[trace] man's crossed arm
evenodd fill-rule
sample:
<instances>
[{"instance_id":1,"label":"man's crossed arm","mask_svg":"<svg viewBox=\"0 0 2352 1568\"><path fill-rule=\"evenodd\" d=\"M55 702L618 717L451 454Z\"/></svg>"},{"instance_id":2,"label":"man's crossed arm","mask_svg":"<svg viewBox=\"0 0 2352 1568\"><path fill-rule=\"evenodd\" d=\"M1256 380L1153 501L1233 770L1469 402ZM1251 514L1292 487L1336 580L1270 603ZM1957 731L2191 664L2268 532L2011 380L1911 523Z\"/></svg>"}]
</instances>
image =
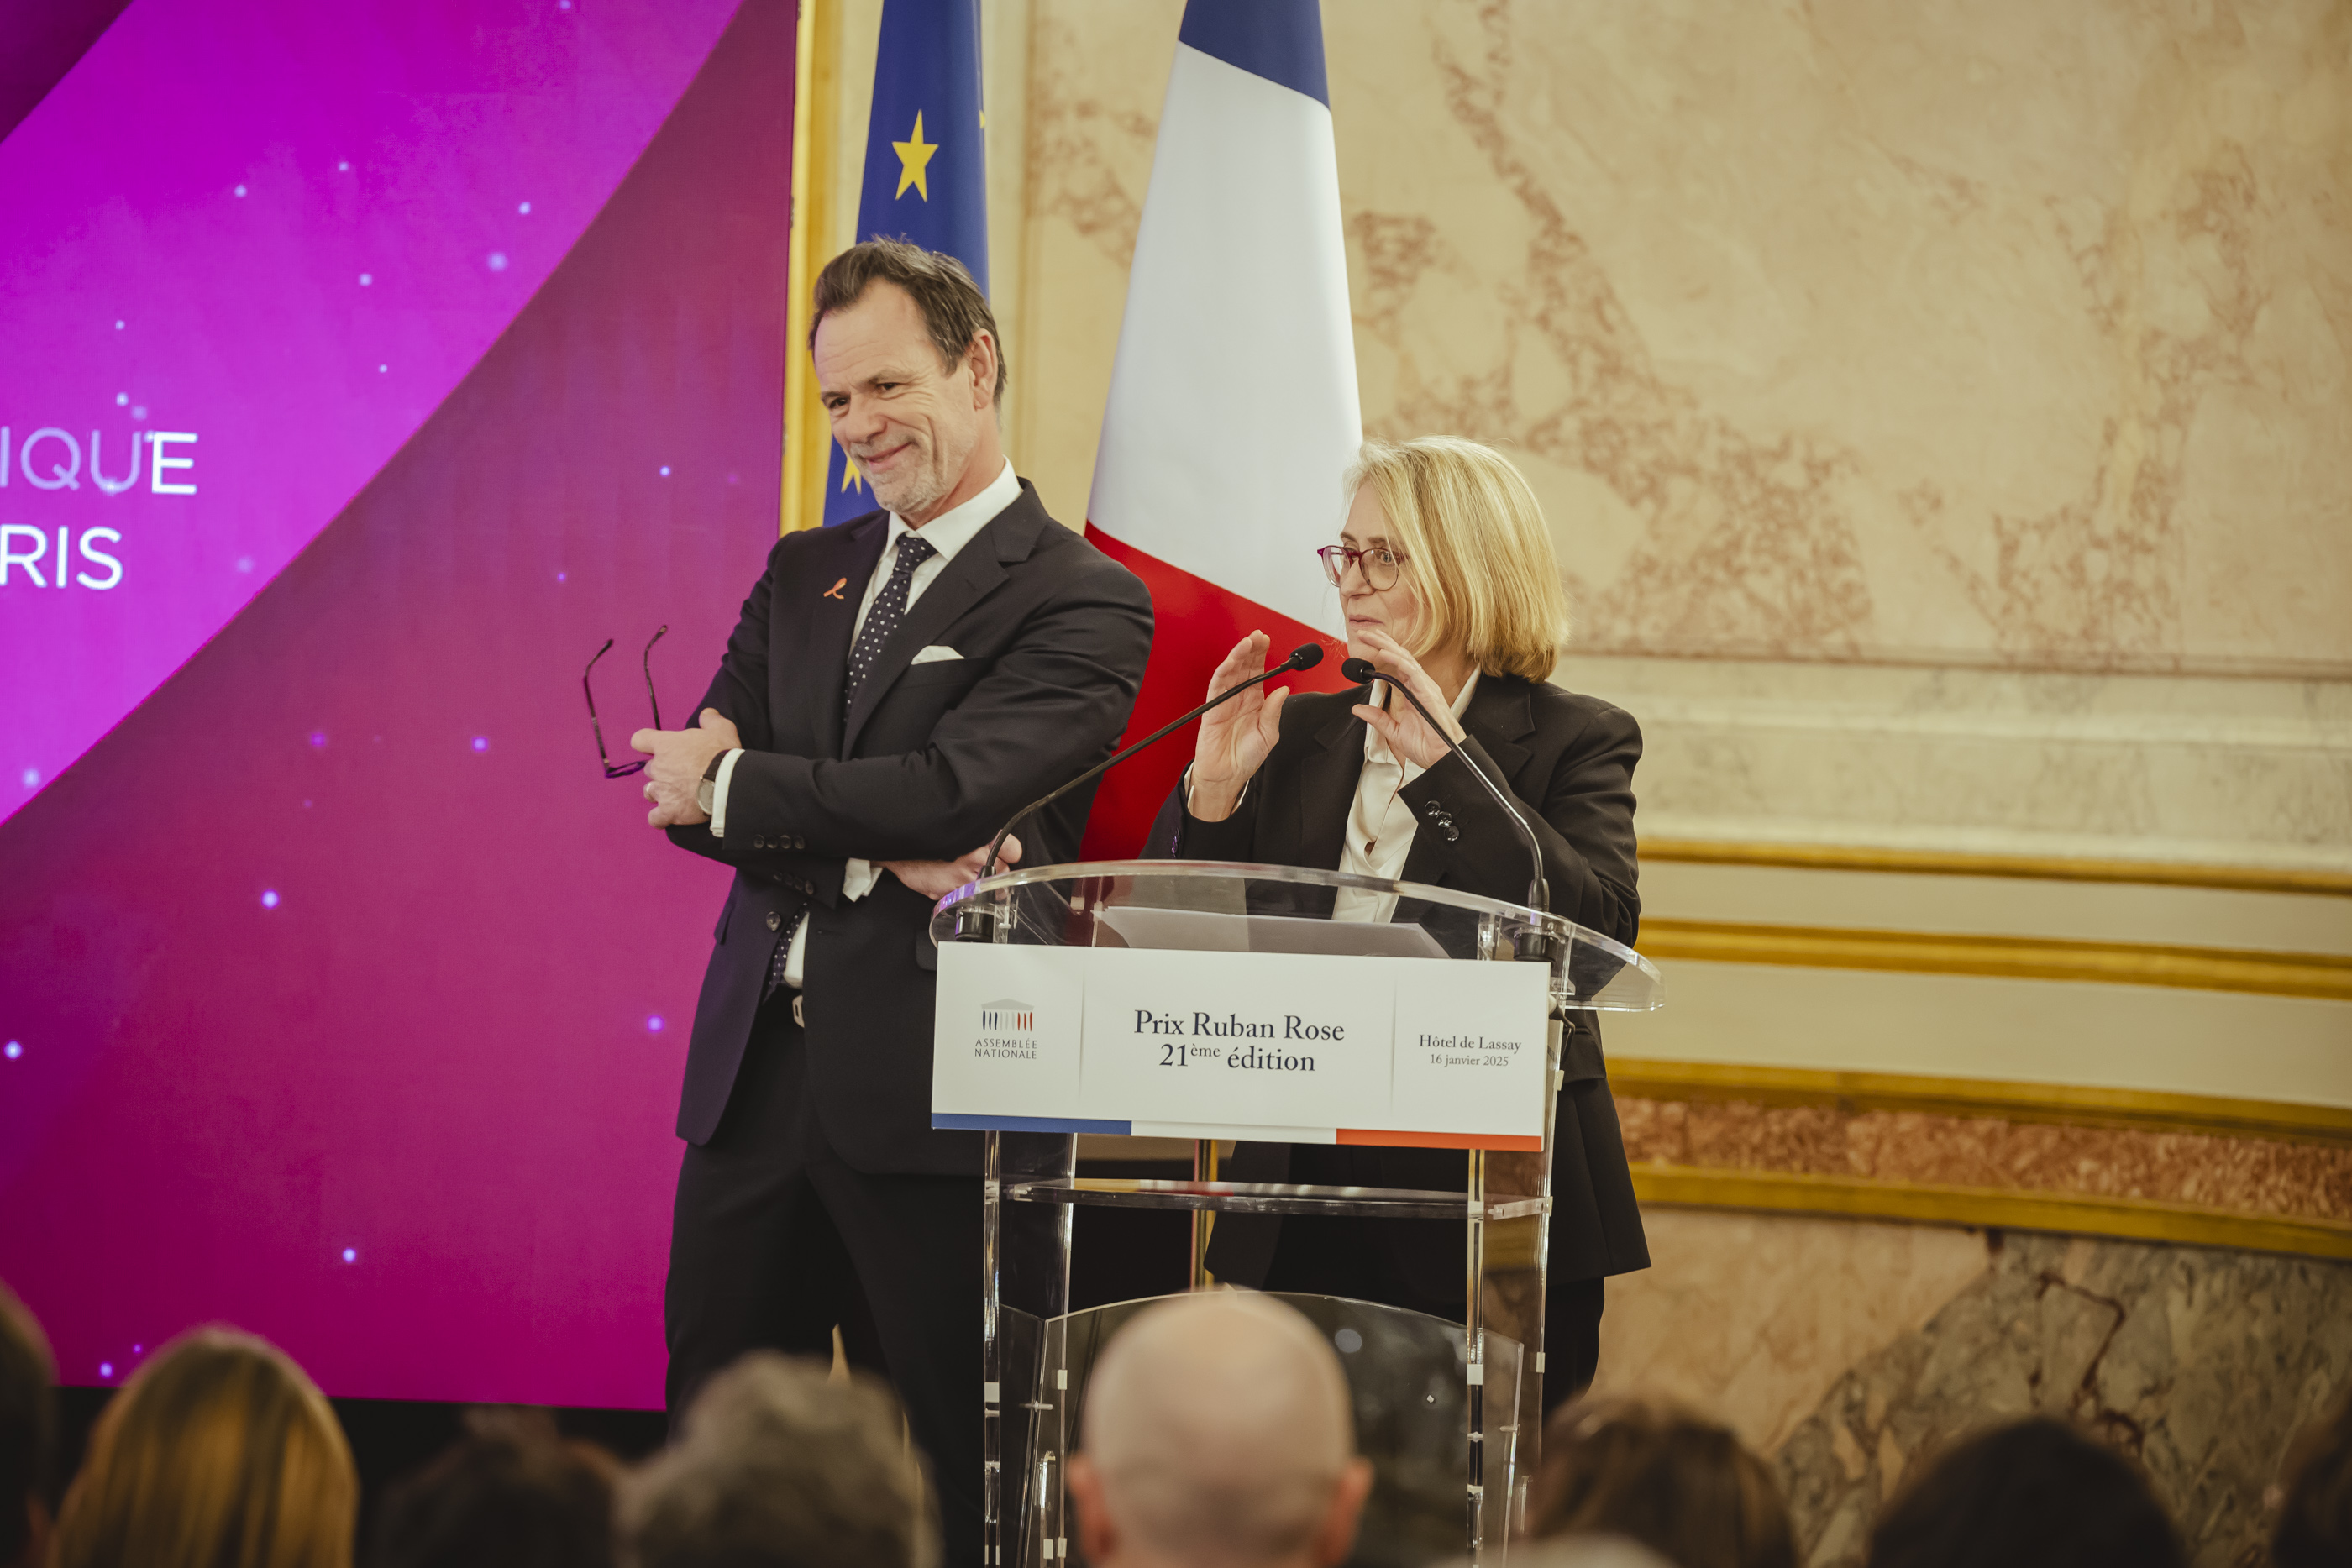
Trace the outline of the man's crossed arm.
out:
<instances>
[{"instance_id":1,"label":"man's crossed arm","mask_svg":"<svg viewBox=\"0 0 2352 1568\"><path fill-rule=\"evenodd\" d=\"M697 727L670 732L645 727L634 733L629 743L635 749L651 755L645 772L644 796L652 804L647 821L656 828L696 825L710 820L698 802L698 788L713 759L742 746L736 726L713 707L703 708ZM877 862L912 890L933 901L977 879L987 856L984 843L955 860L891 861ZM1008 869L1021 861L1019 837L1009 835L998 858Z\"/></svg>"}]
</instances>

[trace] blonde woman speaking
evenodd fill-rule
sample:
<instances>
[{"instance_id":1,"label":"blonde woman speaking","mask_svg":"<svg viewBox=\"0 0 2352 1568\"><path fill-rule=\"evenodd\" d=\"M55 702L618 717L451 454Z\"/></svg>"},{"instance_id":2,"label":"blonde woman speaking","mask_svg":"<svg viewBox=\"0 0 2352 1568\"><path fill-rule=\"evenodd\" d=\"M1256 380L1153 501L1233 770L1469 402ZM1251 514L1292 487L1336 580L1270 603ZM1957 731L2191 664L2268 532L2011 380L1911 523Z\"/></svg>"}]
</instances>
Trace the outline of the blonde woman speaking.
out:
<instances>
[{"instance_id":1,"label":"blonde woman speaking","mask_svg":"<svg viewBox=\"0 0 2352 1568\"><path fill-rule=\"evenodd\" d=\"M1147 854L1297 865L1428 883L1519 902L1528 888L1525 843L1438 734L1389 686L1406 686L1493 779L1505 783L1540 841L1552 912L1630 945L1639 926L1632 777L1642 749L1638 725L1624 711L1548 682L1568 628L1568 607L1549 532L1526 479L1497 452L1466 440L1430 436L1403 443L1368 442L1346 481L1351 499L1338 542L1317 552L1341 600L1349 655L1370 661L1382 678L1346 693L1301 695L1255 688L1203 719L1193 762L1160 815ZM1546 1332L1546 1409L1591 1384L1606 1278L1649 1263L1597 1030L1587 1013L1566 1036L1555 1138ZM1219 1280L1268 1290L1344 1295L1463 1319L1464 1273L1459 1230L1426 1221L1227 1215L1219 1217L1207 1264ZM1466 1181L1461 1154L1442 1150L1242 1144L1227 1174L1230 1180L1460 1189ZM1270 640L1255 632L1237 644L1210 683L1219 692L1265 669ZM1339 893L1334 918L1389 919L1394 900L1350 889Z\"/></svg>"}]
</instances>

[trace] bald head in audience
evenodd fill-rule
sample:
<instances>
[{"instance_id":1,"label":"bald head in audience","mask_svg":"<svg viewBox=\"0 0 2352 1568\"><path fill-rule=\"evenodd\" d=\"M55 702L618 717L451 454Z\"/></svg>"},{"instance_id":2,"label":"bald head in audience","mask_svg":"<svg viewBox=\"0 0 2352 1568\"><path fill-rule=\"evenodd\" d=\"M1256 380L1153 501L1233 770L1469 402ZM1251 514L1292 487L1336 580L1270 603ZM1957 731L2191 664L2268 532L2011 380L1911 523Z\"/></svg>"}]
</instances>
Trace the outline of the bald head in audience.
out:
<instances>
[{"instance_id":1,"label":"bald head in audience","mask_svg":"<svg viewBox=\"0 0 2352 1568\"><path fill-rule=\"evenodd\" d=\"M1145 1311L1117 1335L1093 1372L1084 1414L1083 1450L1072 1458L1067 1477L1087 1557L1100 1568L1321 1568L1347 1558L1371 1480L1370 1466L1354 1453L1351 1406L1338 1358L1318 1330L1295 1311L1254 1293L1218 1291L1182 1298Z\"/></svg>"}]
</instances>

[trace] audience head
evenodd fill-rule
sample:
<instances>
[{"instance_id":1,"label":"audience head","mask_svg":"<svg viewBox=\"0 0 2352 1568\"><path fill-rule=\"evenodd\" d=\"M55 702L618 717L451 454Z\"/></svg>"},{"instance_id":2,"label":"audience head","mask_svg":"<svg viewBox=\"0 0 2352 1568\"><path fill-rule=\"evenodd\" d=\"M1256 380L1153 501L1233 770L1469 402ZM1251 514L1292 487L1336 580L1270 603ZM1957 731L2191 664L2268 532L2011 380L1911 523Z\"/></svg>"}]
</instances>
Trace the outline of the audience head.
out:
<instances>
[{"instance_id":1,"label":"audience head","mask_svg":"<svg viewBox=\"0 0 2352 1568\"><path fill-rule=\"evenodd\" d=\"M1538 1541L1515 1542L1509 1550L1512 1568L1676 1568L1672 1563L1648 1548L1621 1536L1593 1535L1570 1535Z\"/></svg>"},{"instance_id":2,"label":"audience head","mask_svg":"<svg viewBox=\"0 0 2352 1568\"><path fill-rule=\"evenodd\" d=\"M940 1556L939 1537L920 1460L904 1440L898 1404L882 1386L861 1379L833 1383L824 1364L757 1351L710 1381L691 1404L677 1442L622 1483L618 1509L619 1560L636 1568L930 1568Z\"/></svg>"},{"instance_id":3,"label":"audience head","mask_svg":"<svg viewBox=\"0 0 2352 1568\"><path fill-rule=\"evenodd\" d=\"M1334 1564L1347 1557L1371 1479L1370 1466L1354 1454L1351 1403L1337 1355L1314 1326L1292 1309L1255 1294L1221 1291L1181 1298L1143 1311L1116 1335L1092 1372L1083 1416L1083 1451L1071 1458L1067 1479L1087 1557L1101 1568L1213 1563L1231 1565Z\"/></svg>"},{"instance_id":4,"label":"audience head","mask_svg":"<svg viewBox=\"0 0 2352 1568\"><path fill-rule=\"evenodd\" d=\"M467 1413L466 1435L422 1469L388 1490L374 1535L370 1568L612 1568L614 1559L612 1518L617 1464L594 1445L563 1440L549 1413L532 1409L485 1408Z\"/></svg>"},{"instance_id":5,"label":"audience head","mask_svg":"<svg viewBox=\"0 0 2352 1568\"><path fill-rule=\"evenodd\" d=\"M0 1285L0 1568L39 1563L45 1546L49 1521L47 1505L55 1453L54 1362L43 1334L31 1314L5 1285Z\"/></svg>"},{"instance_id":6,"label":"audience head","mask_svg":"<svg viewBox=\"0 0 2352 1568\"><path fill-rule=\"evenodd\" d=\"M1796 1551L1786 1509L1771 1470L1728 1429L1667 1403L1641 1398L1605 1397L1582 1399L1562 1407L1547 1426L1542 1461L1531 1486L1528 1532L1538 1538L1588 1535L1621 1536L1658 1554L1679 1568L1793 1568Z\"/></svg>"},{"instance_id":7,"label":"audience head","mask_svg":"<svg viewBox=\"0 0 2352 1568\"><path fill-rule=\"evenodd\" d=\"M2328 1415L2306 1429L2291 1447L2283 1468L2284 1499L2272 1545L2272 1561L2276 1568L2339 1568L2352 1561L2352 1386L2347 1388Z\"/></svg>"},{"instance_id":8,"label":"audience head","mask_svg":"<svg viewBox=\"0 0 2352 1568\"><path fill-rule=\"evenodd\" d=\"M52 1568L349 1568L359 1491L351 1454L332 1410L316 1385L285 1355L259 1339L218 1328L185 1334L159 1351L114 1397L96 1426L81 1471L66 1495L53 1540Z\"/></svg>"},{"instance_id":9,"label":"audience head","mask_svg":"<svg viewBox=\"0 0 2352 1568\"><path fill-rule=\"evenodd\" d=\"M2068 1425L2035 1417L1979 1432L1937 1457L1879 1513L1866 1558L1871 1568L2173 1568L2187 1561L2166 1513L2135 1465Z\"/></svg>"}]
</instances>

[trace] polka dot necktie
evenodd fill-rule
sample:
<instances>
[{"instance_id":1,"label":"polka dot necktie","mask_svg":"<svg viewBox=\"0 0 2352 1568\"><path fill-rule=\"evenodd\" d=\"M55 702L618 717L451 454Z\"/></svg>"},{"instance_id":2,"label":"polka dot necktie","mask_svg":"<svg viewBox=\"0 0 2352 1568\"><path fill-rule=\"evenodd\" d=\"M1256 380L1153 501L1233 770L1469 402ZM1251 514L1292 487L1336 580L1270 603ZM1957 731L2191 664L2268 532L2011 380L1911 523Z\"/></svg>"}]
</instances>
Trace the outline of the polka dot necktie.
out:
<instances>
[{"instance_id":1,"label":"polka dot necktie","mask_svg":"<svg viewBox=\"0 0 2352 1568\"><path fill-rule=\"evenodd\" d=\"M844 702L846 712L887 638L894 632L906 613L915 570L939 552L919 535L911 532L902 535L896 548L896 562L891 575L869 612L852 649L845 680Z\"/></svg>"},{"instance_id":2,"label":"polka dot necktie","mask_svg":"<svg viewBox=\"0 0 2352 1568\"><path fill-rule=\"evenodd\" d=\"M763 1001L784 984L787 965L793 938L806 917L808 912L804 909L795 915L784 925L772 956L762 996Z\"/></svg>"},{"instance_id":3,"label":"polka dot necktie","mask_svg":"<svg viewBox=\"0 0 2352 1568\"><path fill-rule=\"evenodd\" d=\"M904 617L911 589L912 577L920 565L939 552L934 546L912 532L902 536L897 546L893 572L866 616L852 651L845 685L844 705L846 711L884 643ZM783 926L772 956L766 981L766 995L782 987L793 941L807 915L805 909L796 915Z\"/></svg>"}]
</instances>

